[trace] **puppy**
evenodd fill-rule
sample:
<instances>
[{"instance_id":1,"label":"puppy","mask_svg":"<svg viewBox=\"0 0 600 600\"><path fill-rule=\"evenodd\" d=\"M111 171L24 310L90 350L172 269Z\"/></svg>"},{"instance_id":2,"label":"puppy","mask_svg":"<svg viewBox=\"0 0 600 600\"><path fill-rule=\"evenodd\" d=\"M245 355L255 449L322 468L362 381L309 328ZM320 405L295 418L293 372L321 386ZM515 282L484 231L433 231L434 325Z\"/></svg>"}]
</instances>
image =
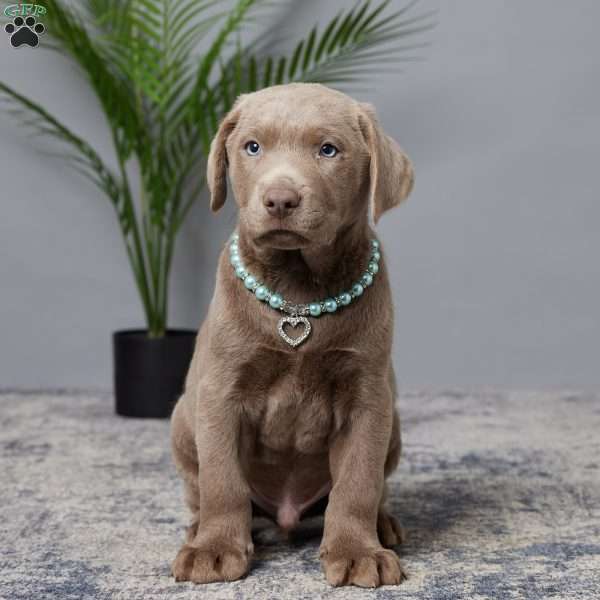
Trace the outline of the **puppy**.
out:
<instances>
[{"instance_id":1,"label":"puppy","mask_svg":"<svg viewBox=\"0 0 600 600\"><path fill-rule=\"evenodd\" d=\"M362 104L341 93L316 84L290 84L241 96L222 122L211 147L207 168L212 210L217 211L227 199L227 168L239 212L238 232L220 257L213 300L199 333L184 392L172 415L172 444L175 463L185 483L186 499L194 517L186 539L171 568L176 579L203 583L238 579L249 571L253 549L250 529L253 511L269 514L284 530L292 530L310 507L326 504L320 557L327 582L336 586L352 584L367 587L399 583L406 577L396 553L386 548L401 542L401 527L385 509L386 478L397 466L401 445L394 376L391 360L393 309L385 262L369 225L369 211L376 223L383 212L399 204L410 192L414 178L411 163L395 143L382 132L371 105Z\"/></svg>"}]
</instances>

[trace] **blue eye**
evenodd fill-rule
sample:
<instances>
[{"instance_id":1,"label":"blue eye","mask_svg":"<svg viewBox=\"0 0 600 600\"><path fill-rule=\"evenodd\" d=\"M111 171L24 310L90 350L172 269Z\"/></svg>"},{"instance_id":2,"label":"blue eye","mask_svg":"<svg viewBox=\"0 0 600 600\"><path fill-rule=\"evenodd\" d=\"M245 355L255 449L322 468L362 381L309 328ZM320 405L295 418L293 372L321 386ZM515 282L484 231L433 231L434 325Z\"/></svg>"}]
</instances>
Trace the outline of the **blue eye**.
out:
<instances>
[{"instance_id":1,"label":"blue eye","mask_svg":"<svg viewBox=\"0 0 600 600\"><path fill-rule=\"evenodd\" d=\"M321 146L319 154L324 157L328 158L332 158L336 156L339 152L337 148L333 145L328 143Z\"/></svg>"},{"instance_id":2,"label":"blue eye","mask_svg":"<svg viewBox=\"0 0 600 600\"><path fill-rule=\"evenodd\" d=\"M255 156L259 154L261 149L260 145L255 141L250 141L246 143L245 148L247 154L251 156Z\"/></svg>"}]
</instances>

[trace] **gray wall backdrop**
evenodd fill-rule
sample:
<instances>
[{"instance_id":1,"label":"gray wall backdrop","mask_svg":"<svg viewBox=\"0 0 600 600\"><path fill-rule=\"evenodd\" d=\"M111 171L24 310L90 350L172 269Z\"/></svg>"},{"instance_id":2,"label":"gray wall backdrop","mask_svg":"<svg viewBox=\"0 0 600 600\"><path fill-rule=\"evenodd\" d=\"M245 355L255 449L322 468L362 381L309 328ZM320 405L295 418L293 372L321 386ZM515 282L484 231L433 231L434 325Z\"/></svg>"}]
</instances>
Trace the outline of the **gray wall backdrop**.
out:
<instances>
[{"instance_id":1,"label":"gray wall backdrop","mask_svg":"<svg viewBox=\"0 0 600 600\"><path fill-rule=\"evenodd\" d=\"M417 184L411 200L383 218L379 230L391 269L397 314L395 356L400 382L411 385L593 386L600 383L600 41L600 2L593 0L571 2L474 0L434 3L424 0L421 9L440 7L438 28L429 35L433 43L425 63L408 65L405 73L375 80L370 91L359 96L374 103L388 132L402 144L416 164ZM0 123L1 218L0 223L0 387L111 387L110 332L116 329L142 325L140 308L110 204L67 166L41 153L37 140L29 139L3 114ZM0 78L38 99L110 157L110 146L103 120L93 96L72 66L58 55L28 48L14 51L0 35ZM214 218L202 197L180 240L172 286L171 325L197 327L211 297L217 252L236 221L232 203ZM285 33L304 34L317 18L332 15L344 2L295 1Z\"/></svg>"}]
</instances>

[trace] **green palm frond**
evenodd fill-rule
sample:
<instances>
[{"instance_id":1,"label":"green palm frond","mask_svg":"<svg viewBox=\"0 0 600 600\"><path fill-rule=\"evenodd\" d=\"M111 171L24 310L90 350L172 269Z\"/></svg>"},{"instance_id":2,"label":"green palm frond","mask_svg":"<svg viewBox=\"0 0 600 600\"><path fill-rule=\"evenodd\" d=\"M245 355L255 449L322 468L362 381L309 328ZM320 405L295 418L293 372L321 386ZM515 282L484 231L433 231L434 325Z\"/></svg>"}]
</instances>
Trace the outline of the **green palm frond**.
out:
<instances>
[{"instance_id":1,"label":"green palm frond","mask_svg":"<svg viewBox=\"0 0 600 600\"><path fill-rule=\"evenodd\" d=\"M285 0L229 0L225 10L223 0L82 0L76 3L66 0L46 0L44 20L49 34L43 45L60 51L76 63L94 90L111 131L118 171L109 170L93 147L35 102L0 82L0 99L10 113L36 132L59 143L61 155L108 196L116 211L151 335L163 335L167 324L169 276L177 233L205 182L199 174L220 121L240 94L272 85L298 81L325 83L341 89L376 74L394 72L405 62L417 60L424 46L423 35L433 27L433 12L413 13L418 0L412 0L397 12L388 13L389 1L358 0L354 7L340 12L323 26L315 26L285 54L274 55L271 50L273 36L242 43L242 33L252 24L264 19L273 5L285 5ZM134 197L128 167L135 160L140 176L139 194ZM200 42L207 48L198 56Z\"/></svg>"},{"instance_id":2,"label":"green palm frond","mask_svg":"<svg viewBox=\"0 0 600 600\"><path fill-rule=\"evenodd\" d=\"M79 170L105 193L111 200L117 211L125 233L127 233L131 225L116 176L106 166L98 154L89 144L54 117L38 104L23 96L4 83L0 81L0 102L8 105L5 110L26 125L36 134L48 136L59 142L67 148L68 156L76 161Z\"/></svg>"},{"instance_id":3,"label":"green palm frond","mask_svg":"<svg viewBox=\"0 0 600 600\"><path fill-rule=\"evenodd\" d=\"M49 30L67 54L75 60L87 77L95 92L111 128L124 160L129 156L143 128L125 79L118 76L104 58L101 49L94 40L78 14L56 0L48 0L46 4L48 11L45 19Z\"/></svg>"},{"instance_id":4,"label":"green palm frond","mask_svg":"<svg viewBox=\"0 0 600 600\"><path fill-rule=\"evenodd\" d=\"M38 104L19 93L0 81L0 103L7 105L6 112L14 116L36 134L46 136L58 142L63 149L59 155L70 162L73 167L102 191L110 200L116 212L140 296L148 316L154 314L150 298L145 266L143 262L143 254L140 254L141 244L131 197L123 183L106 165L92 146Z\"/></svg>"},{"instance_id":5,"label":"green palm frond","mask_svg":"<svg viewBox=\"0 0 600 600\"><path fill-rule=\"evenodd\" d=\"M262 57L244 54L243 81L237 81L236 72L232 69L225 75L227 82L220 81L221 88L227 85L249 91L263 87L297 81L322 83L342 88L358 80L364 81L370 75L397 71L399 64L423 59L416 53L429 45L425 42L419 41L418 36L434 28L436 11L428 11L409 17L411 9L419 2L414 0L393 14L381 16L390 1L386 0L372 8L370 1L364 2L347 11L338 13L320 33L318 26L313 27L308 36L298 42L290 54L275 58L271 56ZM227 96L222 98L226 104Z\"/></svg>"}]
</instances>

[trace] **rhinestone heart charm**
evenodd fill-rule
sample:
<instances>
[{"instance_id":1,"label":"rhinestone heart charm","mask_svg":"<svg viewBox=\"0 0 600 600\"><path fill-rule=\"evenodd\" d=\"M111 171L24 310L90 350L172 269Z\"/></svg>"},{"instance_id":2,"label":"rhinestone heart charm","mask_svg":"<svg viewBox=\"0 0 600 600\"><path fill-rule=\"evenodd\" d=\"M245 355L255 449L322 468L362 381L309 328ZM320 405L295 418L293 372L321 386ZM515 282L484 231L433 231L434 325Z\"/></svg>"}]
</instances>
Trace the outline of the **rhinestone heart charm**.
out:
<instances>
[{"instance_id":1,"label":"rhinestone heart charm","mask_svg":"<svg viewBox=\"0 0 600 600\"><path fill-rule=\"evenodd\" d=\"M307 339L311 332L311 325L309 321L306 317L298 316L287 316L280 319L278 323L278 331L280 335L286 343L295 348ZM302 324L303 329L300 335L297 337L291 338L284 330L284 326L287 324L294 328L295 328Z\"/></svg>"}]
</instances>

